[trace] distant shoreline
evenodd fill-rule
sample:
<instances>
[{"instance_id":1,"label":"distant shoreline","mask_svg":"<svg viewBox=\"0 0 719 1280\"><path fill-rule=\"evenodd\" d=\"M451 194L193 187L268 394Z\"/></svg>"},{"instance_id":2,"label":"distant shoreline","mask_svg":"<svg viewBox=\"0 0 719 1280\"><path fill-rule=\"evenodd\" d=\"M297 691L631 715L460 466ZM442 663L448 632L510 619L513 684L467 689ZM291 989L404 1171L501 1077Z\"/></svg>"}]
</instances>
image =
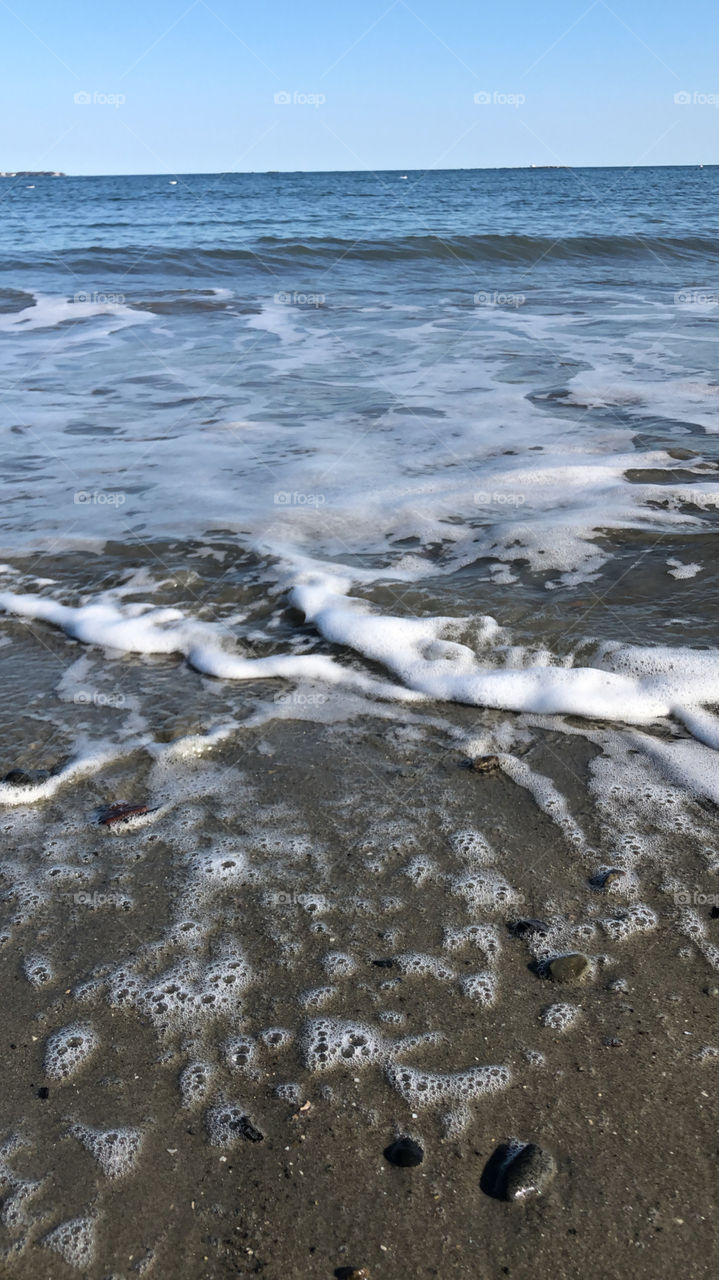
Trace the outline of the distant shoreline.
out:
<instances>
[{"instance_id":1,"label":"distant shoreline","mask_svg":"<svg viewBox=\"0 0 719 1280\"><path fill-rule=\"evenodd\" d=\"M719 168L719 164L697 162L672 165L637 165L627 164L605 165L545 165L541 164L447 168L380 168L325 170L275 170L219 171L177 171L134 173L69 174L61 171L0 171L0 178L57 177L85 178L212 177L244 176L270 177L324 175L358 173L370 175L374 173L381 174L473 173L522 172L555 170L564 172L606 170L629 171L640 170L697 170Z\"/></svg>"},{"instance_id":2,"label":"distant shoreline","mask_svg":"<svg viewBox=\"0 0 719 1280\"><path fill-rule=\"evenodd\" d=\"M56 178L69 176L63 172L55 171L4 171L0 173L0 177L5 178L47 177Z\"/></svg>"}]
</instances>

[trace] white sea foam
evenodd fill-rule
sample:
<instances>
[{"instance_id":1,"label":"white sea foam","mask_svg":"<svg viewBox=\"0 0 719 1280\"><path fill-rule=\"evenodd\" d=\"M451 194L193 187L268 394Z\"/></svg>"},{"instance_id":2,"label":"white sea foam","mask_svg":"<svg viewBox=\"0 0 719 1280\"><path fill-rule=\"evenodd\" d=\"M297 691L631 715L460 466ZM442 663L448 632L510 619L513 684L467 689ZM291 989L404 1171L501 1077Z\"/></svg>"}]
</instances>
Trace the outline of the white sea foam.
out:
<instances>
[{"instance_id":1,"label":"white sea foam","mask_svg":"<svg viewBox=\"0 0 719 1280\"><path fill-rule=\"evenodd\" d=\"M108 602L71 607L45 597L4 592L0 594L0 608L18 616L46 621L61 628L69 635L82 642L121 652L148 654L183 654L194 668L204 674L219 678L236 680L266 678L313 680L357 689L365 693L405 701L417 701L421 696L417 692L394 686L342 665L324 655L280 655L263 658L246 658L220 648L217 630L208 625L187 620L177 608L155 609L140 605L122 607ZM22 788L25 799L30 798L28 788Z\"/></svg>"},{"instance_id":2,"label":"white sea foam","mask_svg":"<svg viewBox=\"0 0 719 1280\"><path fill-rule=\"evenodd\" d=\"M45 1236L42 1243L56 1252L70 1265L87 1274L87 1268L93 1261L96 1249L96 1224L94 1219L88 1217L69 1220L61 1223Z\"/></svg>"},{"instance_id":3,"label":"white sea foam","mask_svg":"<svg viewBox=\"0 0 719 1280\"><path fill-rule=\"evenodd\" d=\"M237 655L220 648L217 632L208 624L192 622L175 609L153 609L140 605L124 606L106 601L73 607L36 594L0 593L0 608L11 613L52 623L82 642L125 652L183 654L197 670L226 679L306 679L358 689L367 695L402 701L429 698L520 712L566 714L642 725L672 714L691 723L685 712L719 701L719 654L713 651L607 645L597 651L596 666L554 665L543 655L520 654L526 665L499 666L507 641L495 619L483 616L472 623L473 646L457 639L469 626L467 620L445 617L403 617L380 614L349 593L350 581L316 573L297 583L290 593L291 601L329 642L349 648L368 660L383 665L401 684L389 683L343 665L326 655L287 654L255 659ZM60 783L54 778L33 789L0 784L0 799L14 804L50 793Z\"/></svg>"},{"instance_id":4,"label":"white sea foam","mask_svg":"<svg viewBox=\"0 0 719 1280\"><path fill-rule=\"evenodd\" d=\"M142 1130L124 1127L106 1130L95 1129L77 1123L71 1132L94 1157L103 1173L112 1179L124 1176L131 1171L135 1163L143 1141Z\"/></svg>"},{"instance_id":5,"label":"white sea foam","mask_svg":"<svg viewBox=\"0 0 719 1280\"><path fill-rule=\"evenodd\" d=\"M51 1034L46 1044L44 1059L44 1068L47 1076L62 1080L70 1077L85 1063L98 1047L99 1039L91 1026L74 1024Z\"/></svg>"},{"instance_id":6,"label":"white sea foam","mask_svg":"<svg viewBox=\"0 0 719 1280\"><path fill-rule=\"evenodd\" d=\"M116 329L130 325L141 324L154 319L150 313L125 305L123 301L117 300L111 295L89 295L79 294L73 299L54 297L37 294L33 304L20 311L0 315L0 331L12 332L54 328L65 323L92 320L98 317L112 317L112 322L101 330L106 335ZM97 337L97 331L88 331L87 337Z\"/></svg>"},{"instance_id":7,"label":"white sea foam","mask_svg":"<svg viewBox=\"0 0 719 1280\"><path fill-rule=\"evenodd\" d=\"M98 748L73 760L43 781L26 785L6 782L0 782L0 805L19 806L50 798L64 785L76 779L95 773L123 753L117 750Z\"/></svg>"}]
</instances>

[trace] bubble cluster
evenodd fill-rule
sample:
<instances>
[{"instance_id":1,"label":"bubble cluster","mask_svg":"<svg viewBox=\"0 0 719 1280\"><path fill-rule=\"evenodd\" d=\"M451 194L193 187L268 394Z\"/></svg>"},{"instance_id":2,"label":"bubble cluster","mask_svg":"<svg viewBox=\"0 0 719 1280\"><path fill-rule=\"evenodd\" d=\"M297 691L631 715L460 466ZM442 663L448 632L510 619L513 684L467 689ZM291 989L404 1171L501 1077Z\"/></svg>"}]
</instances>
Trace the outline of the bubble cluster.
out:
<instances>
[{"instance_id":1,"label":"bubble cluster","mask_svg":"<svg viewBox=\"0 0 719 1280\"><path fill-rule=\"evenodd\" d=\"M257 1045L254 1039L248 1035L239 1035L226 1041L223 1048L224 1058L227 1066L232 1070L242 1072L249 1075L257 1075Z\"/></svg>"},{"instance_id":2,"label":"bubble cluster","mask_svg":"<svg viewBox=\"0 0 719 1280\"><path fill-rule=\"evenodd\" d=\"M274 1092L275 1096L279 1099L295 1105L300 1103L302 1095L301 1087L297 1083L288 1082L279 1084L275 1087Z\"/></svg>"},{"instance_id":3,"label":"bubble cluster","mask_svg":"<svg viewBox=\"0 0 719 1280\"><path fill-rule=\"evenodd\" d=\"M73 1075L95 1050L99 1043L97 1035L89 1025L73 1024L52 1034L47 1041L44 1058L44 1069L47 1076L56 1079L65 1079Z\"/></svg>"},{"instance_id":4,"label":"bubble cluster","mask_svg":"<svg viewBox=\"0 0 719 1280\"><path fill-rule=\"evenodd\" d=\"M205 1020L237 1011L242 994L252 981L252 975L246 959L235 947L218 960L203 966L187 958L140 991L135 1001L140 1011L145 1013L158 1027L163 1028L171 1023L186 1024L195 1022L199 1018Z\"/></svg>"},{"instance_id":5,"label":"bubble cluster","mask_svg":"<svg viewBox=\"0 0 719 1280\"><path fill-rule=\"evenodd\" d=\"M228 1147L232 1145L240 1138L255 1142L263 1140L263 1135L253 1124L250 1118L240 1105L233 1103L225 1103L207 1111L205 1121L209 1139L213 1145Z\"/></svg>"},{"instance_id":6,"label":"bubble cluster","mask_svg":"<svg viewBox=\"0 0 719 1280\"><path fill-rule=\"evenodd\" d=\"M320 1018L308 1022L303 1029L300 1040L301 1053L305 1066L313 1072L326 1070L338 1066L358 1067L370 1065L381 1060L385 1048L375 1032L366 1025L338 1019Z\"/></svg>"},{"instance_id":7,"label":"bubble cluster","mask_svg":"<svg viewBox=\"0 0 719 1280\"><path fill-rule=\"evenodd\" d=\"M40 955L31 955L26 957L23 962L23 970L27 979L35 986L42 986L53 980L54 974L52 964L48 958Z\"/></svg>"},{"instance_id":8,"label":"bubble cluster","mask_svg":"<svg viewBox=\"0 0 719 1280\"><path fill-rule=\"evenodd\" d=\"M276 1027L272 1027L265 1030L260 1033L259 1039L265 1048L273 1050L278 1050L286 1048L292 1041L294 1037L292 1032L285 1028Z\"/></svg>"},{"instance_id":9,"label":"bubble cluster","mask_svg":"<svg viewBox=\"0 0 719 1280\"><path fill-rule=\"evenodd\" d=\"M97 1130L78 1125L73 1127L72 1133L93 1156L104 1174L113 1179L126 1175L134 1166L143 1141L143 1134L141 1130L133 1128L120 1128L105 1130Z\"/></svg>"},{"instance_id":10,"label":"bubble cluster","mask_svg":"<svg viewBox=\"0 0 719 1280\"><path fill-rule=\"evenodd\" d=\"M357 965L356 960L349 954L337 951L327 953L322 957L321 964L324 970L330 978L344 977L350 975L355 972Z\"/></svg>"},{"instance_id":11,"label":"bubble cluster","mask_svg":"<svg viewBox=\"0 0 719 1280\"><path fill-rule=\"evenodd\" d=\"M302 1008L307 1010L321 1008L331 1001L333 997L337 994L337 988L333 986L323 986L306 990L299 995L298 1002Z\"/></svg>"},{"instance_id":12,"label":"bubble cluster","mask_svg":"<svg viewBox=\"0 0 719 1280\"><path fill-rule=\"evenodd\" d=\"M441 981L451 981L455 976L454 970L443 958L423 953L404 953L395 956L395 963L404 975L419 977L432 977Z\"/></svg>"},{"instance_id":13,"label":"bubble cluster","mask_svg":"<svg viewBox=\"0 0 719 1280\"><path fill-rule=\"evenodd\" d=\"M511 1076L508 1066L498 1065L475 1067L456 1072L434 1073L399 1064L390 1064L387 1068L387 1078L411 1107L434 1106L453 1100L460 1103L466 1103L484 1094L498 1091L508 1086Z\"/></svg>"},{"instance_id":14,"label":"bubble cluster","mask_svg":"<svg viewBox=\"0 0 719 1280\"><path fill-rule=\"evenodd\" d=\"M200 885L205 882L211 885L219 883L229 883L242 880L246 873L246 857L244 853L239 851L221 851L201 855L192 865L195 875L195 884Z\"/></svg>"},{"instance_id":15,"label":"bubble cluster","mask_svg":"<svg viewBox=\"0 0 719 1280\"><path fill-rule=\"evenodd\" d=\"M179 1085L183 1108L191 1108L204 1101L210 1089L215 1070L213 1064L206 1062L198 1061L188 1064L181 1072L179 1078Z\"/></svg>"},{"instance_id":16,"label":"bubble cluster","mask_svg":"<svg viewBox=\"0 0 719 1280\"><path fill-rule=\"evenodd\" d=\"M464 994L487 1008L496 1002L498 987L496 976L491 971L484 971L462 977L460 981L460 988Z\"/></svg>"},{"instance_id":17,"label":"bubble cluster","mask_svg":"<svg viewBox=\"0 0 719 1280\"><path fill-rule=\"evenodd\" d=\"M649 907L643 904L637 904L631 906L611 918L606 918L601 921L602 927L607 935L614 941L621 941L637 933L650 931L656 928L658 921L655 912Z\"/></svg>"},{"instance_id":18,"label":"bubble cluster","mask_svg":"<svg viewBox=\"0 0 719 1280\"><path fill-rule=\"evenodd\" d=\"M483 909L498 910L520 902L521 898L504 877L497 871L489 869L482 871L473 871L453 879L451 886L453 892L462 897L470 908L477 910Z\"/></svg>"},{"instance_id":19,"label":"bubble cluster","mask_svg":"<svg viewBox=\"0 0 719 1280\"><path fill-rule=\"evenodd\" d=\"M442 948L449 951L461 950L466 946L471 946L479 950L489 964L498 958L501 947L499 933L495 925L485 923L475 923L464 926L444 928Z\"/></svg>"},{"instance_id":20,"label":"bubble cluster","mask_svg":"<svg viewBox=\"0 0 719 1280\"><path fill-rule=\"evenodd\" d=\"M4 1193L0 1213L0 1223L10 1231L17 1231L28 1227L32 1221L27 1211L28 1202L36 1195L42 1185L41 1181L31 1181L18 1178L10 1172L6 1167L0 1173Z\"/></svg>"},{"instance_id":21,"label":"bubble cluster","mask_svg":"<svg viewBox=\"0 0 719 1280\"><path fill-rule=\"evenodd\" d=\"M524 1052L524 1056L529 1065L534 1066L539 1066L543 1065L546 1059L544 1054L540 1051L532 1049L526 1049Z\"/></svg>"},{"instance_id":22,"label":"bubble cluster","mask_svg":"<svg viewBox=\"0 0 719 1280\"><path fill-rule=\"evenodd\" d=\"M418 854L411 859L402 869L403 873L412 884L418 888L435 878L437 874L437 865L428 855Z\"/></svg>"},{"instance_id":23,"label":"bubble cluster","mask_svg":"<svg viewBox=\"0 0 719 1280\"><path fill-rule=\"evenodd\" d=\"M379 1020L385 1023L393 1025L402 1025L406 1020L406 1015L400 1011L390 1010L386 1010L379 1013L378 1016Z\"/></svg>"},{"instance_id":24,"label":"bubble cluster","mask_svg":"<svg viewBox=\"0 0 719 1280\"><path fill-rule=\"evenodd\" d=\"M546 1007L540 1014L540 1020L545 1027L558 1032L562 1032L568 1029L578 1019L580 1008L567 1003L559 1002Z\"/></svg>"},{"instance_id":25,"label":"bubble cluster","mask_svg":"<svg viewBox=\"0 0 719 1280\"><path fill-rule=\"evenodd\" d=\"M453 852L463 861L470 865L476 866L493 864L496 859L492 847L482 833L473 829L468 829L454 832L448 839Z\"/></svg>"},{"instance_id":26,"label":"bubble cluster","mask_svg":"<svg viewBox=\"0 0 719 1280\"><path fill-rule=\"evenodd\" d=\"M70 1265L79 1269L86 1269L93 1262L96 1247L95 1222L90 1218L76 1218L61 1223L45 1236L43 1242L45 1246L55 1251Z\"/></svg>"}]
</instances>

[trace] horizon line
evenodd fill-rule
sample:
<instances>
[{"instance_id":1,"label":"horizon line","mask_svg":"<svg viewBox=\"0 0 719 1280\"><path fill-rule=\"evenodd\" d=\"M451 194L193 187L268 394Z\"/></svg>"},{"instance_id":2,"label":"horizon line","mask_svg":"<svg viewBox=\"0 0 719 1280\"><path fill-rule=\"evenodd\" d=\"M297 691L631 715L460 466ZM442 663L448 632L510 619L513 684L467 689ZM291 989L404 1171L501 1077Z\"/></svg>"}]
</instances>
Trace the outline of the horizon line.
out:
<instances>
[{"instance_id":1,"label":"horizon line","mask_svg":"<svg viewBox=\"0 0 719 1280\"><path fill-rule=\"evenodd\" d=\"M395 173L454 173L523 171L570 171L588 169L619 169L626 170L649 169L699 169L719 167L719 161L707 163L696 161L670 164L541 164L536 163L512 165L433 167L402 168L396 165L390 168L336 169L181 170L93 173L72 173L60 170L43 170L21 169L0 171L2 177L22 176L83 178L88 177L112 178L116 177L215 176L250 176L309 175Z\"/></svg>"}]
</instances>

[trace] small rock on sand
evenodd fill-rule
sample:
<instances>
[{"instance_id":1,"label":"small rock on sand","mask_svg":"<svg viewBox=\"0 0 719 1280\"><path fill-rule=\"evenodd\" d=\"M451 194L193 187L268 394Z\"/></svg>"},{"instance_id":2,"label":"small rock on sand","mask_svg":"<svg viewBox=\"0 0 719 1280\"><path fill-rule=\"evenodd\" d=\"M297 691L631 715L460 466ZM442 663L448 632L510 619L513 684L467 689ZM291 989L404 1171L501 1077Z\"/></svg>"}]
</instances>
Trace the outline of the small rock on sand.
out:
<instances>
[{"instance_id":1,"label":"small rock on sand","mask_svg":"<svg viewBox=\"0 0 719 1280\"><path fill-rule=\"evenodd\" d=\"M568 983L580 981L587 973L590 963L587 957L581 953L570 953L558 956L549 962L548 971L553 981L561 983Z\"/></svg>"},{"instance_id":2,"label":"small rock on sand","mask_svg":"<svg viewBox=\"0 0 719 1280\"><path fill-rule=\"evenodd\" d=\"M390 1163L399 1167L416 1167L423 1161L424 1155L422 1147L415 1141L404 1135L384 1149L384 1156Z\"/></svg>"},{"instance_id":3,"label":"small rock on sand","mask_svg":"<svg viewBox=\"0 0 719 1280\"><path fill-rule=\"evenodd\" d=\"M50 776L49 770L26 770L17 768L10 771L3 777L2 781L12 785L35 786L47 780Z\"/></svg>"},{"instance_id":4,"label":"small rock on sand","mask_svg":"<svg viewBox=\"0 0 719 1280\"><path fill-rule=\"evenodd\" d=\"M481 1182L482 1189L492 1197L512 1201L522 1201L543 1194L556 1173L556 1164L551 1154L535 1143L519 1143L513 1140L498 1147L485 1167Z\"/></svg>"},{"instance_id":5,"label":"small rock on sand","mask_svg":"<svg viewBox=\"0 0 719 1280\"><path fill-rule=\"evenodd\" d=\"M499 769L500 765L499 758L495 755L487 755L474 758L468 761L468 767L471 771L483 774L491 773Z\"/></svg>"},{"instance_id":6,"label":"small rock on sand","mask_svg":"<svg viewBox=\"0 0 719 1280\"><path fill-rule=\"evenodd\" d=\"M519 918L508 922L507 927L510 933L514 936L524 938L535 936L544 936L548 933L549 927L547 923L541 920L533 918Z\"/></svg>"}]
</instances>

